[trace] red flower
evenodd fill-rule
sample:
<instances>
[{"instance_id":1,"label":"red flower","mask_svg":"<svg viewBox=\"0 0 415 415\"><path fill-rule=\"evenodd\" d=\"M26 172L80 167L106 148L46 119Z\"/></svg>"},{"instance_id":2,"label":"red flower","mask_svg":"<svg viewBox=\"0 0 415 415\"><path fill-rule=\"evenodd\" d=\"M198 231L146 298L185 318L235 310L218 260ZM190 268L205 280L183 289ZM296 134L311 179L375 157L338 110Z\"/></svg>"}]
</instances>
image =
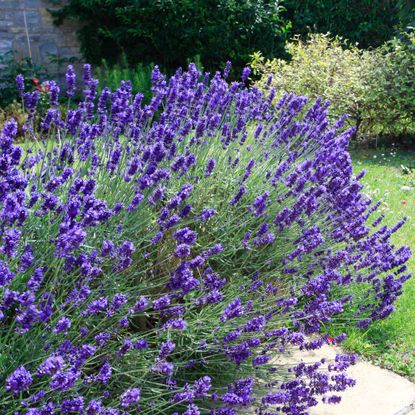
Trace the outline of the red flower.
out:
<instances>
[{"instance_id":1,"label":"red flower","mask_svg":"<svg viewBox=\"0 0 415 415\"><path fill-rule=\"evenodd\" d=\"M32 81L36 86L39 82L40 81L36 78L33 78Z\"/></svg>"},{"instance_id":2,"label":"red flower","mask_svg":"<svg viewBox=\"0 0 415 415\"><path fill-rule=\"evenodd\" d=\"M329 343L333 343L333 340L335 340L331 337L327 337L327 342Z\"/></svg>"},{"instance_id":3,"label":"red flower","mask_svg":"<svg viewBox=\"0 0 415 415\"><path fill-rule=\"evenodd\" d=\"M408 203L406 202L408 201L404 200L400 202L403 204L401 205L405 205Z\"/></svg>"}]
</instances>

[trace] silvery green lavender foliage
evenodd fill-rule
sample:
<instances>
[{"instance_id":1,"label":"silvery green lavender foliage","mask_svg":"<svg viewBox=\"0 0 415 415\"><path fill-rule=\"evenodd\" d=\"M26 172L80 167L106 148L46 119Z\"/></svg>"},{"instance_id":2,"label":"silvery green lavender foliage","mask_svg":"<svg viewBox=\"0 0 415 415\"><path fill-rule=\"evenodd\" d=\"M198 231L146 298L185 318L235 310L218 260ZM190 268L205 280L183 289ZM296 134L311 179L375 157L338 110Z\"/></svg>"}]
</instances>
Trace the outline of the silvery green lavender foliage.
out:
<instances>
[{"instance_id":1,"label":"silvery green lavender foliage","mask_svg":"<svg viewBox=\"0 0 415 415\"><path fill-rule=\"evenodd\" d=\"M330 126L327 116L327 105L318 100L305 112L306 98L287 95L275 107L271 104L275 92L247 88L244 82L227 84L225 74L201 75L193 64L168 80L155 68L153 74L153 99L143 106L141 93L132 97L130 82L123 82L114 93L105 88L97 98L97 82L86 64L83 79L85 99L63 117L59 108L59 85L49 82L50 108L40 121L35 111L39 93L19 91L29 115L25 127L27 142L20 147L12 143L18 127L11 119L1 132L0 189L1 238L0 285L0 412L4 415L36 415L69 414L100 415L132 414L235 415L256 407L259 414L304 414L319 401L338 403L339 393L355 383L344 371L355 361L355 356L338 355L335 361L285 367L271 358L287 351L316 349L329 341L325 331L334 319L350 315L361 328L390 314L408 276L405 265L410 249L393 247L389 238L404 222L392 228L379 227L382 217L375 216L377 206L362 193L358 177L354 177L347 147L352 130L342 131L343 119ZM74 95L75 73L69 67L67 95ZM344 335L331 341L339 343Z\"/></svg>"}]
</instances>

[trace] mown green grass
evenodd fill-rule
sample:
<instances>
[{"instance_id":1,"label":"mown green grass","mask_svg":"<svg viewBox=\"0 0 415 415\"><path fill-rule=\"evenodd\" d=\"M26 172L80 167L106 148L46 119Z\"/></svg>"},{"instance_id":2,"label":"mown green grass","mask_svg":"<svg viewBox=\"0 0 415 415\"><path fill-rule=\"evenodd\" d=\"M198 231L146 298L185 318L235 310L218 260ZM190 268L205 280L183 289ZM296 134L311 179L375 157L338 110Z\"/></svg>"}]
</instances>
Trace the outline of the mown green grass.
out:
<instances>
[{"instance_id":1,"label":"mown green grass","mask_svg":"<svg viewBox=\"0 0 415 415\"><path fill-rule=\"evenodd\" d=\"M404 216L408 217L407 223L393 237L392 242L399 246L404 245L410 246L414 254L407 265L411 272L415 274L415 152L399 150L362 150L351 151L355 174L364 169L368 172L362 181L365 186L365 193L377 200L383 200L381 209L385 215L384 224L391 225L395 223ZM415 382L415 276L404 284L404 292L397 302L395 312L386 320L375 322L368 330L363 331L351 326L342 327L335 329L348 333L348 338L343 344L346 349L355 352L379 365L406 376ZM403 173L402 165L413 168L413 175ZM412 190L404 188L408 185Z\"/></svg>"}]
</instances>

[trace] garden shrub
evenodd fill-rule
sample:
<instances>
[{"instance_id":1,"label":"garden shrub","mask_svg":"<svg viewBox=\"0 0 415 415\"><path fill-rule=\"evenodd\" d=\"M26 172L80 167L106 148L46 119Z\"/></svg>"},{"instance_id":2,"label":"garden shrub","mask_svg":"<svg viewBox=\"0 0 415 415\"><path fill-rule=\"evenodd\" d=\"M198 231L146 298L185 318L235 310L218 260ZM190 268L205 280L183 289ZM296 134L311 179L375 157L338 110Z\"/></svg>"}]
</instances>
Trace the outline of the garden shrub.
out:
<instances>
[{"instance_id":1,"label":"garden shrub","mask_svg":"<svg viewBox=\"0 0 415 415\"><path fill-rule=\"evenodd\" d=\"M67 19L74 19L80 22L79 37L83 54L89 62L99 64L104 58L111 64L117 63L124 52L127 56L129 65L146 64L156 62L171 73L178 67L185 65L188 60L199 56L205 68L213 71L230 59L237 70L241 70L253 52L260 49L268 58L284 51L285 23L280 17L281 7L275 0L261 0L253 2L249 0L175 0L143 1L119 0L71 0L53 13L58 24Z\"/></svg>"},{"instance_id":2,"label":"garden shrub","mask_svg":"<svg viewBox=\"0 0 415 415\"><path fill-rule=\"evenodd\" d=\"M407 33L402 33L399 38L395 38L383 45L378 51L381 58L379 65L373 68L373 80L371 88L372 100L378 103L378 107L373 116L375 123L379 124L377 127L378 131L395 136L402 134L407 136L415 134L415 94L412 92L415 91L415 30Z\"/></svg>"},{"instance_id":3,"label":"garden shrub","mask_svg":"<svg viewBox=\"0 0 415 415\"><path fill-rule=\"evenodd\" d=\"M229 67L211 77L201 74L194 65L167 80L156 67L152 74L152 100L143 106L141 94L132 95L130 82L123 81L114 93L105 87L97 97L97 80L92 77L90 65L86 65L83 77L85 98L63 118L58 105L60 88L56 82L49 82L50 110L38 120L36 110L40 91L24 92L22 76L17 78L18 89L30 114L24 128L29 139L20 147L12 143L18 127L13 119L4 126L0 136L2 150L0 208L2 225L0 296L0 412L5 415L93 414L136 414L231 415L245 412L247 407L278 410L288 414L304 414L320 400L336 404L339 393L355 383L345 372L356 356L338 355L334 362L318 362L287 367L272 358L288 351L317 349L327 342L339 343L345 336L329 339L324 329L352 308L356 325L363 328L392 313L394 300L401 294L403 282L409 278L405 264L411 252L405 247L394 248L389 237L403 225L404 219L392 228L378 226L383 218L375 213L378 207L361 192L360 177L354 177L347 147L353 130L343 130L344 117L331 124L327 116L327 105L318 100L305 109L307 98L286 94L276 106L257 89L244 86L250 70L243 70L242 82L226 83ZM66 95L74 96L75 74L68 68Z\"/></svg>"},{"instance_id":4,"label":"garden shrub","mask_svg":"<svg viewBox=\"0 0 415 415\"><path fill-rule=\"evenodd\" d=\"M258 84L263 89L269 82L276 90L276 100L288 92L307 95L316 99L320 97L331 102L331 114L334 119L345 113L349 114L349 124L356 126L356 136L366 138L378 135L390 135L395 137L415 132L414 113L415 109L412 91L415 87L415 62L414 45L415 35L412 31L401 39L396 39L375 50L362 50L340 38L322 34L310 35L304 43L298 36L286 46L291 58L290 62L279 59L265 60L259 52L253 55L251 65L255 73L262 76Z\"/></svg>"}]
</instances>

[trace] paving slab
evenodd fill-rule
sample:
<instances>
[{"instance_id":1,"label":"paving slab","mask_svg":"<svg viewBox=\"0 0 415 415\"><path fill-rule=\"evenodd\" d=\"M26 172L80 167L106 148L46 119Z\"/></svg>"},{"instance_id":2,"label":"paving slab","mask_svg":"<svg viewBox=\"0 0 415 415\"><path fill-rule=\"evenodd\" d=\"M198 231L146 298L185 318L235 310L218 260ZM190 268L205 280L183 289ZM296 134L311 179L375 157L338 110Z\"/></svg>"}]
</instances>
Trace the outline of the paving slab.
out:
<instances>
[{"instance_id":1,"label":"paving slab","mask_svg":"<svg viewBox=\"0 0 415 415\"><path fill-rule=\"evenodd\" d=\"M395 414L393 415L415 415L415 400L412 404L402 409L402 410Z\"/></svg>"},{"instance_id":2,"label":"paving slab","mask_svg":"<svg viewBox=\"0 0 415 415\"><path fill-rule=\"evenodd\" d=\"M351 377L355 379L357 383L354 387L342 393L342 401L338 404L333 405L321 404L311 410L309 415L415 415L415 384L400 376L394 373L376 366L364 361L360 360L357 364L351 367L348 371ZM306 363L312 363L325 358L329 360L333 359L337 353L344 353L338 348L331 346L325 346L318 350L307 352L295 352L289 356L280 357L274 362L284 364L294 364L303 361Z\"/></svg>"}]
</instances>

